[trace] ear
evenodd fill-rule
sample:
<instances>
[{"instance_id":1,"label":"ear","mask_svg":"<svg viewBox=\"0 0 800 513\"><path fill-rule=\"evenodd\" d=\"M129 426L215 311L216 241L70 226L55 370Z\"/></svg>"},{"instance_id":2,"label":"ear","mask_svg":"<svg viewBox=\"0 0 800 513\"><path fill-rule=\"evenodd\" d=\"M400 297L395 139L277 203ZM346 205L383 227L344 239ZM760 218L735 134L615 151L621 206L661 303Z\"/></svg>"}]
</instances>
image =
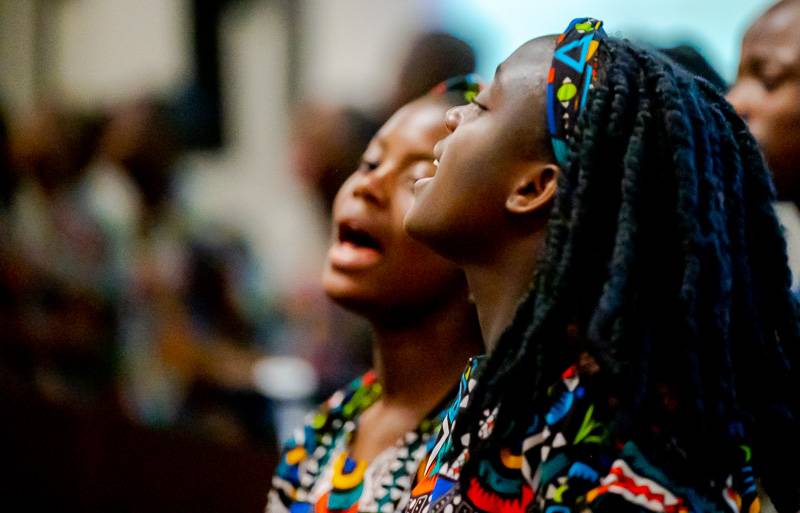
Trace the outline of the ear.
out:
<instances>
[{"instance_id":1,"label":"ear","mask_svg":"<svg viewBox=\"0 0 800 513\"><path fill-rule=\"evenodd\" d=\"M513 214L527 215L540 210L549 205L555 196L558 176L561 170L557 165L550 163L532 162L528 164L520 172L506 201L506 209Z\"/></svg>"}]
</instances>

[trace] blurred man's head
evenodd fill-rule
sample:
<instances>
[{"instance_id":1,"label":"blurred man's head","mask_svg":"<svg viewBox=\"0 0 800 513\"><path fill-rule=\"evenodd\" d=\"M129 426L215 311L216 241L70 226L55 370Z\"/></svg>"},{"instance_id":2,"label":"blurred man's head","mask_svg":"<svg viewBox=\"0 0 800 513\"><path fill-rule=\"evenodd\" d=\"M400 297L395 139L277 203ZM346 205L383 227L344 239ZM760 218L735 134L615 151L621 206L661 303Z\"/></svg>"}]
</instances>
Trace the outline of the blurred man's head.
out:
<instances>
[{"instance_id":1,"label":"blurred man's head","mask_svg":"<svg viewBox=\"0 0 800 513\"><path fill-rule=\"evenodd\" d=\"M475 56L474 51L468 43L450 34L438 32L422 33L412 43L410 49L401 66L398 83L394 96L391 100L389 107L392 112L404 105L428 92L434 86L452 77L469 74L475 72Z\"/></svg>"},{"instance_id":2,"label":"blurred man's head","mask_svg":"<svg viewBox=\"0 0 800 513\"><path fill-rule=\"evenodd\" d=\"M39 106L11 127L9 149L11 165L13 169L39 185L44 192L51 194L63 189L78 180L86 169L96 150L100 133L105 121L104 117L88 113L69 111L57 105L45 103Z\"/></svg>"},{"instance_id":3,"label":"blurred man's head","mask_svg":"<svg viewBox=\"0 0 800 513\"><path fill-rule=\"evenodd\" d=\"M796 29L800 22L800 0L784 0L774 5L753 23L744 36L737 80L728 95L728 99L745 119L762 148L766 159L773 172L779 199L800 202L800 140L797 135L800 130L800 32Z\"/></svg>"},{"instance_id":4,"label":"blurred man's head","mask_svg":"<svg viewBox=\"0 0 800 513\"><path fill-rule=\"evenodd\" d=\"M102 151L106 158L117 164L127 173L139 190L146 205L156 206L169 197L172 167L179 154L179 145L166 107L153 98L144 98L122 105L112 112L111 117L102 139Z\"/></svg>"}]
</instances>

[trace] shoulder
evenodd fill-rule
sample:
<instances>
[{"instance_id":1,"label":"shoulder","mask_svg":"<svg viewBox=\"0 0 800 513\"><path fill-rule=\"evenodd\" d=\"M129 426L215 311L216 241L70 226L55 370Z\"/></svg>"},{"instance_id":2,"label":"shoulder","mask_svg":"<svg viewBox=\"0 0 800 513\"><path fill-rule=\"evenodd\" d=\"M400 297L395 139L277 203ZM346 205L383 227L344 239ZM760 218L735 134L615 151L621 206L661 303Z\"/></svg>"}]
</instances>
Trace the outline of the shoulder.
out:
<instances>
[{"instance_id":1,"label":"shoulder","mask_svg":"<svg viewBox=\"0 0 800 513\"><path fill-rule=\"evenodd\" d=\"M374 371L368 371L334 393L306 417L304 425L293 434L283 445L283 454L287 454L294 449L302 448L309 453L321 446L331 445L333 439L345 432L352 430L359 415L376 401L380 394L380 386L377 382ZM297 451L295 459L300 458L301 451Z\"/></svg>"},{"instance_id":2,"label":"shoulder","mask_svg":"<svg viewBox=\"0 0 800 513\"><path fill-rule=\"evenodd\" d=\"M358 416L376 400L381 392L373 371L369 371L333 394L314 411L308 415L303 426L298 429L284 442L272 482L273 493L285 504L290 504L299 498L313 486L328 463L333 453L345 435L353 430Z\"/></svg>"}]
</instances>

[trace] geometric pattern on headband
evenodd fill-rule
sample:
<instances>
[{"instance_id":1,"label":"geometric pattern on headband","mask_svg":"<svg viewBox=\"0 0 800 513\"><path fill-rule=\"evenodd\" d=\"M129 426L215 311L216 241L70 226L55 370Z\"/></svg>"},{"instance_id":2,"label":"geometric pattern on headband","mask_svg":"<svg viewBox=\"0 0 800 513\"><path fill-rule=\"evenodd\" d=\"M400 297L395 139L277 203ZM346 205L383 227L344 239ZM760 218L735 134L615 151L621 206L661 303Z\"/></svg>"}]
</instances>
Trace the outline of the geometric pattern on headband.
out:
<instances>
[{"instance_id":1,"label":"geometric pattern on headband","mask_svg":"<svg viewBox=\"0 0 800 513\"><path fill-rule=\"evenodd\" d=\"M548 74L547 89L547 116L548 130L557 162L562 167L566 166L567 150L567 141L580 113L584 109L588 92L592 89L597 76L598 46L607 38L602 21L592 18L575 18L557 39L551 67Z\"/></svg>"}]
</instances>

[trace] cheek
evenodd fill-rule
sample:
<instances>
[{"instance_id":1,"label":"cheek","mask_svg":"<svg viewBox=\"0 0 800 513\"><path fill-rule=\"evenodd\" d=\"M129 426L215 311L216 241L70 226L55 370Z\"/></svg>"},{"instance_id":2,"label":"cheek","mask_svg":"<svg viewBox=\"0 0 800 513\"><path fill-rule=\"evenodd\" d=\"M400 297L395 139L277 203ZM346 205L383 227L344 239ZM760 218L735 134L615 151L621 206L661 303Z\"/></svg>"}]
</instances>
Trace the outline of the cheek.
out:
<instances>
[{"instance_id":1,"label":"cheek","mask_svg":"<svg viewBox=\"0 0 800 513\"><path fill-rule=\"evenodd\" d=\"M398 295L398 299L408 302L425 302L430 299L451 294L454 288L463 286L463 277L461 272L454 264L440 256L424 245L406 237L402 242L398 241L395 252L392 256L393 263L391 277L386 276L393 281L391 288Z\"/></svg>"},{"instance_id":2,"label":"cheek","mask_svg":"<svg viewBox=\"0 0 800 513\"><path fill-rule=\"evenodd\" d=\"M800 127L800 85L791 87L785 87L768 96L764 100L762 108L757 110L752 117L751 125L753 133L759 139L763 138L765 143L783 141L795 145L796 132Z\"/></svg>"},{"instance_id":3,"label":"cheek","mask_svg":"<svg viewBox=\"0 0 800 513\"><path fill-rule=\"evenodd\" d=\"M403 222L406 215L414 204L415 200L413 189L413 181L407 183L399 184L392 198L392 227L394 232L401 234L405 233Z\"/></svg>"},{"instance_id":4,"label":"cheek","mask_svg":"<svg viewBox=\"0 0 800 513\"><path fill-rule=\"evenodd\" d=\"M469 203L479 199L487 192L487 186L490 182L490 177L496 166L496 160L495 147L487 138L473 137L455 141L448 148L447 160L442 168L442 174L439 185L440 189L444 189L455 201L449 203L458 203L465 207Z\"/></svg>"},{"instance_id":5,"label":"cheek","mask_svg":"<svg viewBox=\"0 0 800 513\"><path fill-rule=\"evenodd\" d=\"M781 199L788 199L795 196L800 185L796 171L796 164L800 156L800 144L796 135L800 129L800 88L786 88L773 94L766 98L758 114L751 117L749 125L752 132L762 148L767 161L773 173L773 177L778 194Z\"/></svg>"},{"instance_id":6,"label":"cheek","mask_svg":"<svg viewBox=\"0 0 800 513\"><path fill-rule=\"evenodd\" d=\"M404 218L415 202L413 194L404 192L395 196L393 213L394 241L390 257L392 272L392 278L396 278L396 287L425 294L431 294L430 289L440 289L445 283L449 284L460 277L461 273L455 265L437 254L424 244L411 238L405 230L404 225ZM442 212L442 208L438 208L433 212L434 216Z\"/></svg>"}]
</instances>

